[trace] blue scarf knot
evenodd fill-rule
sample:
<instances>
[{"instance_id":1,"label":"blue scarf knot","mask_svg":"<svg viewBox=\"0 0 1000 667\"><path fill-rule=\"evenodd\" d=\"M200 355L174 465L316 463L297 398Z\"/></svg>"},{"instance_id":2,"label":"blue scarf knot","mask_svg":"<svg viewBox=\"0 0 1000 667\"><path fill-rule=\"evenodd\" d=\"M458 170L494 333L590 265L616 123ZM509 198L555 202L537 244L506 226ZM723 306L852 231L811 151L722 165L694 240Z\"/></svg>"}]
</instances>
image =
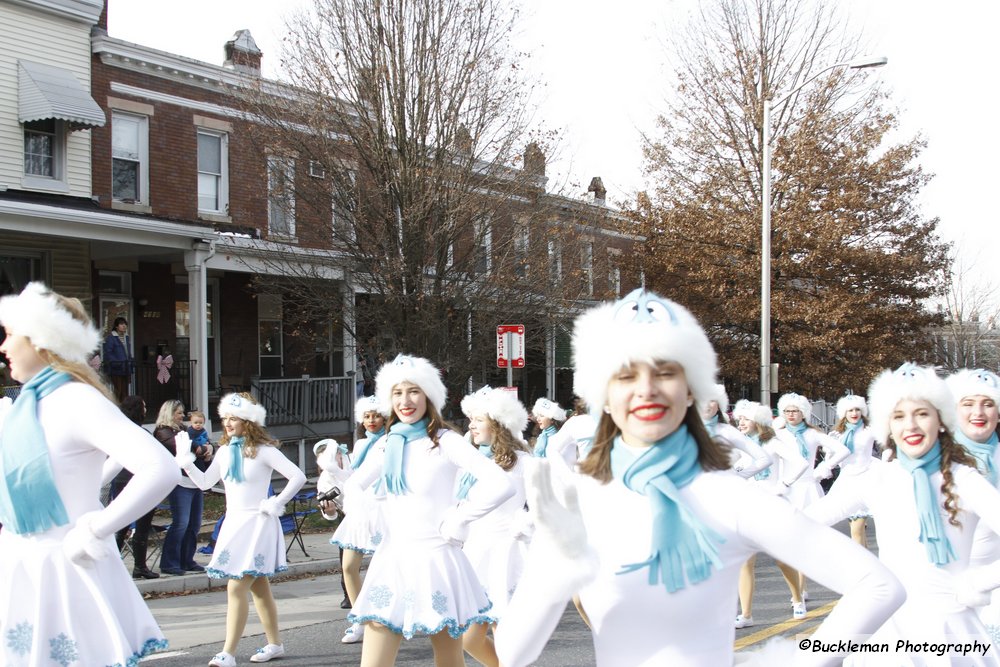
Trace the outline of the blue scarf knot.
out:
<instances>
[{"instance_id":1,"label":"blue scarf knot","mask_svg":"<svg viewBox=\"0 0 1000 667\"><path fill-rule=\"evenodd\" d=\"M707 420L703 420L703 424L705 425L706 429L711 437L715 437L716 433L716 428L719 423L719 413L717 412L714 416Z\"/></svg>"},{"instance_id":2,"label":"blue scarf knot","mask_svg":"<svg viewBox=\"0 0 1000 667\"><path fill-rule=\"evenodd\" d=\"M691 483L702 471L698 461L698 445L683 424L676 431L657 442L636 458L626 447L619 436L615 439L611 456L612 474L630 489L648 497L653 511L652 552L646 561L624 565L618 575L649 567L649 585L656 585L661 580L669 593L685 587L685 575L688 582L695 584L711 577L712 567L722 567L717 548L725 540L698 519L680 499L679 490Z\"/></svg>"},{"instance_id":3,"label":"blue scarf knot","mask_svg":"<svg viewBox=\"0 0 1000 667\"><path fill-rule=\"evenodd\" d=\"M240 483L245 481L243 466L243 451L244 437L237 436L230 439L228 445L230 453L230 465L225 475L225 479Z\"/></svg>"},{"instance_id":4,"label":"blue scarf knot","mask_svg":"<svg viewBox=\"0 0 1000 667\"><path fill-rule=\"evenodd\" d=\"M940 511L940 505L936 491L929 477L935 471L940 469L941 455L940 441L936 441L934 445L923 457L916 459L909 457L902 447L897 447L897 459L905 470L911 474L913 481L913 487L919 518L920 540L925 546L929 560L940 567L957 558L946 534Z\"/></svg>"},{"instance_id":5,"label":"blue scarf knot","mask_svg":"<svg viewBox=\"0 0 1000 667\"><path fill-rule=\"evenodd\" d=\"M403 470L403 458L405 446L408 442L428 436L427 429L430 420L425 416L424 418L412 424L397 422L390 427L386 444L382 475L380 479L383 488L388 492L398 495L408 492Z\"/></svg>"},{"instance_id":6,"label":"blue scarf knot","mask_svg":"<svg viewBox=\"0 0 1000 667\"><path fill-rule=\"evenodd\" d=\"M809 450L808 445L804 437L804 434L808 428L808 426L804 420L794 427L790 424L786 424L786 428L793 434L799 447L800 454L809 464L811 468L815 462L809 460Z\"/></svg>"},{"instance_id":7,"label":"blue scarf knot","mask_svg":"<svg viewBox=\"0 0 1000 667\"><path fill-rule=\"evenodd\" d=\"M994 431L985 443L979 443L966 436L960 429L955 434L955 439L966 448L969 452L977 461L977 466L980 472L985 475L995 488L998 482L998 472L993 460L994 453L998 444L998 434Z\"/></svg>"},{"instance_id":8,"label":"blue scarf knot","mask_svg":"<svg viewBox=\"0 0 1000 667\"><path fill-rule=\"evenodd\" d=\"M865 426L863 420L859 420L853 423L847 421L845 429L843 443L853 455L855 449L855 434Z\"/></svg>"},{"instance_id":9,"label":"blue scarf knot","mask_svg":"<svg viewBox=\"0 0 1000 667\"><path fill-rule=\"evenodd\" d=\"M768 480L771 474L771 466L768 466L754 475L754 479L758 481ZM760 445L760 435L757 433L747 436L756 444Z\"/></svg>"},{"instance_id":10,"label":"blue scarf knot","mask_svg":"<svg viewBox=\"0 0 1000 667\"><path fill-rule=\"evenodd\" d=\"M355 451L355 459L351 466L355 470L361 466L372 446L375 442L385 434L385 429L384 426L376 432L366 432L366 439L364 443L360 445L360 452Z\"/></svg>"},{"instance_id":11,"label":"blue scarf knot","mask_svg":"<svg viewBox=\"0 0 1000 667\"><path fill-rule=\"evenodd\" d=\"M551 425L542 430L537 439L534 451L534 456L541 458L545 458L547 455L547 449L549 438L557 433L557 429Z\"/></svg>"},{"instance_id":12,"label":"blue scarf knot","mask_svg":"<svg viewBox=\"0 0 1000 667\"><path fill-rule=\"evenodd\" d=\"M459 500L465 499L472 487L476 484L477 480L471 473L465 472L460 480L459 487L455 496ZM478 446L479 452L486 457L492 459L493 455L492 447L490 443L483 443Z\"/></svg>"},{"instance_id":13,"label":"blue scarf knot","mask_svg":"<svg viewBox=\"0 0 1000 667\"><path fill-rule=\"evenodd\" d=\"M44 432L38 420L38 402L72 379L67 373L55 371L51 366L46 366L22 386L20 393L9 410L0 437L3 473L0 477L0 517L4 530L11 530L18 534L31 534L43 532L51 528L68 524L69 517L54 481L49 450Z\"/></svg>"}]
</instances>

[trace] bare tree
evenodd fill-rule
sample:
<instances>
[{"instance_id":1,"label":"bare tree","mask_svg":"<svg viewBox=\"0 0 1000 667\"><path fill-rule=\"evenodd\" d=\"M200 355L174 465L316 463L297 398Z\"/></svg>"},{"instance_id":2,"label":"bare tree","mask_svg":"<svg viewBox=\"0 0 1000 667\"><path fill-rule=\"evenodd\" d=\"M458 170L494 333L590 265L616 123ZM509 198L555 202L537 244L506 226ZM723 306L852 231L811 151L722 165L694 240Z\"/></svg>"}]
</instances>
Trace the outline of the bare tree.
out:
<instances>
[{"instance_id":1,"label":"bare tree","mask_svg":"<svg viewBox=\"0 0 1000 667\"><path fill-rule=\"evenodd\" d=\"M935 364L951 371L963 368L986 368L1000 372L1000 287L988 279L980 281L973 277L974 265L969 264L959 251L953 250L951 257L951 264L946 277L946 290L936 301L937 310L943 316L943 324L935 329L931 360Z\"/></svg>"}]
</instances>

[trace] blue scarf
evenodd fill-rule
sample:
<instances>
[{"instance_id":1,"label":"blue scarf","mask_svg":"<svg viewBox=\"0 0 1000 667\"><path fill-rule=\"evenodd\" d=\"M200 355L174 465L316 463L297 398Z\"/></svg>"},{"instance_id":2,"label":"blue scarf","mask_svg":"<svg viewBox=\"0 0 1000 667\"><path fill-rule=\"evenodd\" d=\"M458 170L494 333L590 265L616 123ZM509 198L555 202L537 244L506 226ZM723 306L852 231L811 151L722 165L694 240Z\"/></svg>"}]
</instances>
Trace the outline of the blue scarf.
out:
<instances>
[{"instance_id":1,"label":"blue scarf","mask_svg":"<svg viewBox=\"0 0 1000 667\"><path fill-rule=\"evenodd\" d=\"M897 458L904 469L912 475L913 487L919 518L920 533L919 538L925 546L929 560L936 565L940 566L957 559L945 532L936 491L929 477L935 471L940 470L941 454L940 441L936 441L934 445L923 457L916 459L909 457L902 448L897 446Z\"/></svg>"},{"instance_id":2,"label":"blue scarf","mask_svg":"<svg viewBox=\"0 0 1000 667\"><path fill-rule=\"evenodd\" d=\"M11 530L18 534L32 534L46 531L53 527L67 525L69 518L54 481L49 451L44 432L38 420L38 402L59 387L72 380L71 376L47 366L22 386L20 393L8 412L0 438L3 472L0 488L0 517L4 530Z\"/></svg>"},{"instance_id":3,"label":"blue scarf","mask_svg":"<svg viewBox=\"0 0 1000 667\"><path fill-rule=\"evenodd\" d=\"M768 479L771 474L771 466L768 466L754 475L754 479L758 481L762 481ZM747 436L756 444L760 445L760 435L757 433Z\"/></svg>"},{"instance_id":4,"label":"blue scarf","mask_svg":"<svg viewBox=\"0 0 1000 667\"><path fill-rule=\"evenodd\" d=\"M804 419L803 421L796 426L792 426L791 424L786 424L786 428L794 435L799 447L800 454L809 464L811 468L815 462L809 460L809 449L803 434L809 428Z\"/></svg>"},{"instance_id":5,"label":"blue scarf","mask_svg":"<svg viewBox=\"0 0 1000 667\"><path fill-rule=\"evenodd\" d=\"M244 437L237 436L230 439L228 445L230 452L230 465L225 475L225 479L240 483L245 481L243 466L243 451Z\"/></svg>"},{"instance_id":6,"label":"blue scarf","mask_svg":"<svg viewBox=\"0 0 1000 667\"><path fill-rule=\"evenodd\" d=\"M845 428L843 443L853 455L855 449L855 434L865 426L863 420L859 420L853 423L847 421Z\"/></svg>"},{"instance_id":7,"label":"blue scarf","mask_svg":"<svg viewBox=\"0 0 1000 667\"><path fill-rule=\"evenodd\" d=\"M354 461L351 466L355 470L361 466L372 446L377 440L385 434L385 429L384 426L376 432L366 432L366 440L360 447L360 452L355 452L356 456Z\"/></svg>"},{"instance_id":8,"label":"blue scarf","mask_svg":"<svg viewBox=\"0 0 1000 667\"><path fill-rule=\"evenodd\" d=\"M348 447L344 444L338 444L338 452L342 455L348 455L349 453Z\"/></svg>"},{"instance_id":9,"label":"blue scarf","mask_svg":"<svg viewBox=\"0 0 1000 667\"><path fill-rule=\"evenodd\" d=\"M460 481L458 490L455 497L460 501L466 498L472 486L476 484L477 480L474 476L469 473L464 473ZM486 457L492 459L493 455L492 446L488 443L483 443L478 446L479 452Z\"/></svg>"},{"instance_id":10,"label":"blue scarf","mask_svg":"<svg viewBox=\"0 0 1000 667\"><path fill-rule=\"evenodd\" d=\"M721 568L717 545L724 541L722 537L706 526L680 501L679 490L688 485L702 470L698 462L698 447L693 437L689 435L686 426L681 425L676 431L657 442L638 457L634 456L623 443L619 435L615 440L611 455L612 475L630 489L648 497L653 513L652 552L647 560L623 566L618 575L649 567L649 585L656 585L661 580L669 593L685 587L685 573L688 582L695 584L710 577L712 567Z\"/></svg>"},{"instance_id":11,"label":"blue scarf","mask_svg":"<svg viewBox=\"0 0 1000 667\"><path fill-rule=\"evenodd\" d=\"M380 480L384 489L388 492L398 495L408 491L403 472L403 457L405 445L410 441L416 440L428 436L427 429L430 420L426 417L412 424L397 422L390 427L386 445L382 476Z\"/></svg>"},{"instance_id":12,"label":"blue scarf","mask_svg":"<svg viewBox=\"0 0 1000 667\"><path fill-rule=\"evenodd\" d=\"M547 449L548 441L551 436L556 434L557 430L554 426L549 426L542 430L537 439L533 454L537 457L544 458L547 456Z\"/></svg>"},{"instance_id":13,"label":"blue scarf","mask_svg":"<svg viewBox=\"0 0 1000 667\"><path fill-rule=\"evenodd\" d=\"M956 430L955 437L956 441L963 445L977 461L980 472L986 476L993 486L997 486L998 478L998 472L993 461L993 455L998 444L998 434L994 431L986 443L978 443L969 438L960 430Z\"/></svg>"},{"instance_id":14,"label":"blue scarf","mask_svg":"<svg viewBox=\"0 0 1000 667\"><path fill-rule=\"evenodd\" d=\"M706 429L711 437L715 437L716 433L716 428L719 423L719 413L717 412L714 416L707 420L703 420L703 424L705 425Z\"/></svg>"}]
</instances>

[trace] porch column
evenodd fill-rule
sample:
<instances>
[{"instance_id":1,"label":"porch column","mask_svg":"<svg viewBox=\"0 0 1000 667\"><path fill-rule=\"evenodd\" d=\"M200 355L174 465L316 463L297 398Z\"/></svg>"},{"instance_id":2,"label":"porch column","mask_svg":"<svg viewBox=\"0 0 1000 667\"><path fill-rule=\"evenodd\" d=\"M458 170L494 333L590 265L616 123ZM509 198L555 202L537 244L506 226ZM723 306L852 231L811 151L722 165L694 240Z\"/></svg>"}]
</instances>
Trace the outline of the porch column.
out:
<instances>
[{"instance_id":1,"label":"porch column","mask_svg":"<svg viewBox=\"0 0 1000 667\"><path fill-rule=\"evenodd\" d=\"M188 276L188 295L190 326L190 355L193 368L191 377L192 389L191 404L188 409L196 408L203 411L208 415L208 347L207 324L207 277L206 262L215 252L215 242L199 241L192 242L192 249L184 252L184 261Z\"/></svg>"},{"instance_id":2,"label":"porch column","mask_svg":"<svg viewBox=\"0 0 1000 667\"><path fill-rule=\"evenodd\" d=\"M349 395L350 395L348 420L353 429L354 407L357 399L356 390L357 375L359 371L357 360L357 341L355 333L357 324L356 309L356 289L352 281L352 274L345 270L343 285L342 329L343 359L343 366L345 374L352 379Z\"/></svg>"}]
</instances>

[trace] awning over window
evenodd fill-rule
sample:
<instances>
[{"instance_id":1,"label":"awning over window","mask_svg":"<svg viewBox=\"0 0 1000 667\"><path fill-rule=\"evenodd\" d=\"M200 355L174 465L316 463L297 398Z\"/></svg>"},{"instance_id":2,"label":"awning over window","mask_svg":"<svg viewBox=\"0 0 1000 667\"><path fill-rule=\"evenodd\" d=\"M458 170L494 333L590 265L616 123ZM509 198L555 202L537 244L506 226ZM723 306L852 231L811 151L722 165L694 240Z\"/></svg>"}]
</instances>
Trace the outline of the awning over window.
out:
<instances>
[{"instance_id":1,"label":"awning over window","mask_svg":"<svg viewBox=\"0 0 1000 667\"><path fill-rule=\"evenodd\" d=\"M105 126L106 122L105 113L71 72L62 68L21 60L19 64L19 121L23 123L40 120L54 119L68 122L73 129L80 129Z\"/></svg>"}]
</instances>

